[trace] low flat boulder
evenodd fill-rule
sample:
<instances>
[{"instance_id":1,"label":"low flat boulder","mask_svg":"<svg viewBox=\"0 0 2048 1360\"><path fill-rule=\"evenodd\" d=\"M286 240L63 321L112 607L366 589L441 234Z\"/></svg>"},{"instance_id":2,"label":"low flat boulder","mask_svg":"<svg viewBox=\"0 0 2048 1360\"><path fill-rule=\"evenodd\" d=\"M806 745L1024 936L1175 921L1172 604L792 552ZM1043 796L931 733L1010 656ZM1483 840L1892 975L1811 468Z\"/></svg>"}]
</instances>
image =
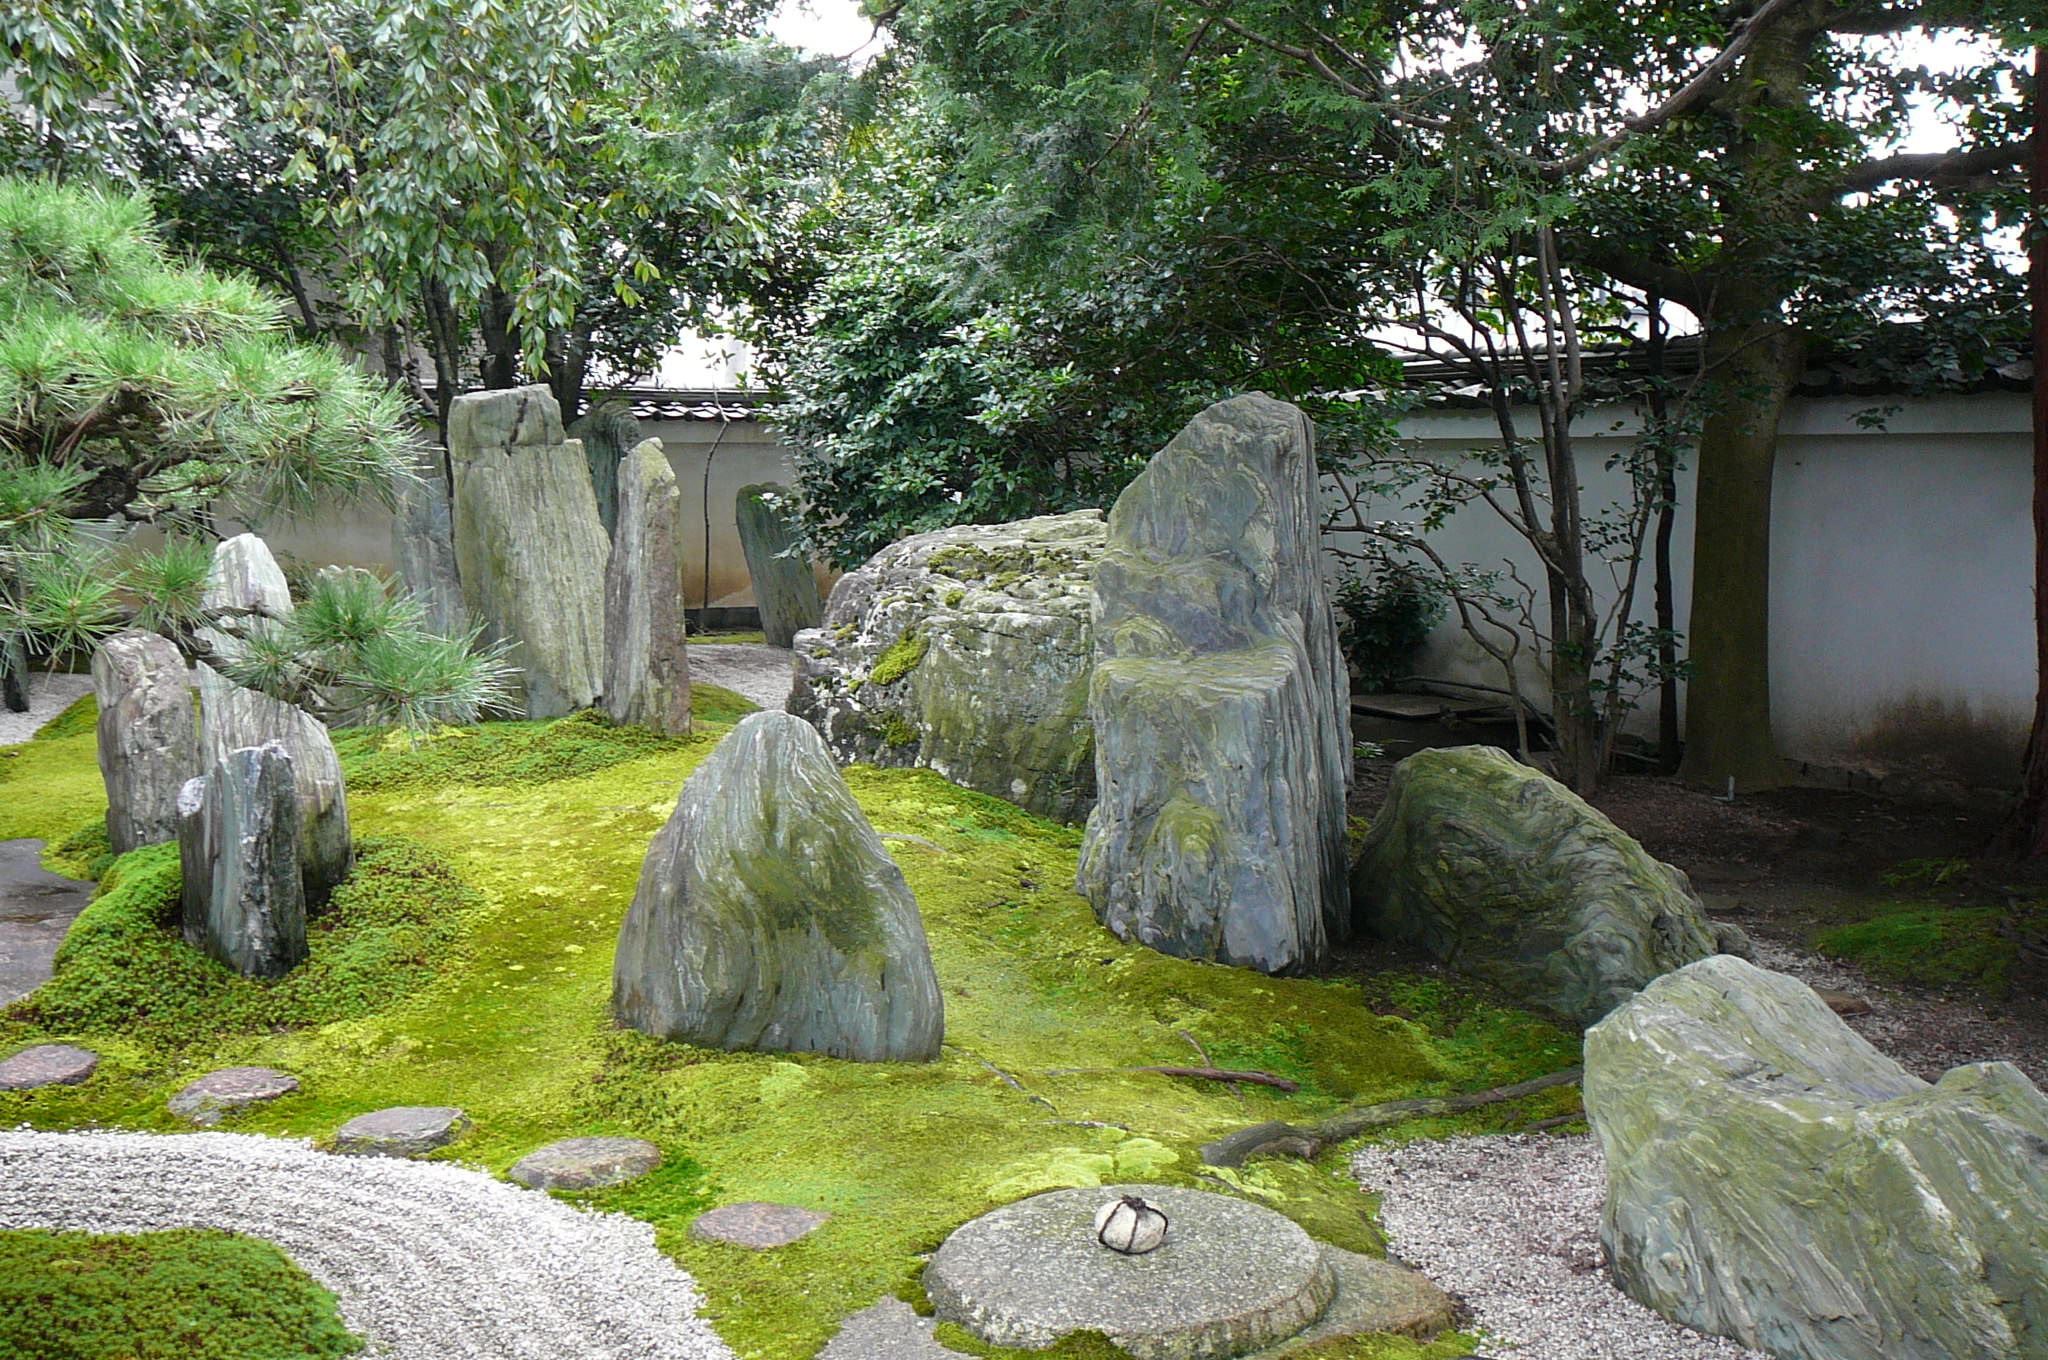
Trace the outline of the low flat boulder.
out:
<instances>
[{"instance_id":1,"label":"low flat boulder","mask_svg":"<svg viewBox=\"0 0 2048 1360\"><path fill-rule=\"evenodd\" d=\"M1252 1355L1246 1360L1280 1360L1346 1337L1393 1334L1422 1338L1434 1336L1457 1323L1458 1303L1419 1272L1385 1260L1324 1245L1324 1250L1337 1279L1336 1295L1320 1319L1295 1337Z\"/></svg>"},{"instance_id":2,"label":"low flat boulder","mask_svg":"<svg viewBox=\"0 0 2048 1360\"><path fill-rule=\"evenodd\" d=\"M254 1105L268 1102L300 1091L300 1082L290 1074L264 1067L234 1067L210 1073L191 1082L170 1099L168 1106L171 1113L202 1127L216 1125L224 1118Z\"/></svg>"},{"instance_id":3,"label":"low flat boulder","mask_svg":"<svg viewBox=\"0 0 2048 1360\"><path fill-rule=\"evenodd\" d=\"M1803 983L1723 954L1660 977L1586 1033L1584 1103L1608 1169L1602 1236L1618 1284L1635 1299L1674 1321L1782 1356L1838 1360L2003 1360L2040 1355L2048 1332L2048 1099L2018 1069L2002 1061L1957 1067L1931 1086L1870 1046Z\"/></svg>"},{"instance_id":4,"label":"low flat boulder","mask_svg":"<svg viewBox=\"0 0 2048 1360\"><path fill-rule=\"evenodd\" d=\"M334 1135L332 1151L346 1155L418 1158L456 1141L474 1127L470 1119L460 1108L401 1106L370 1112L348 1121Z\"/></svg>"},{"instance_id":5,"label":"low flat boulder","mask_svg":"<svg viewBox=\"0 0 2048 1360\"><path fill-rule=\"evenodd\" d=\"M91 1078L99 1063L98 1055L90 1050L71 1045L45 1044L24 1049L0 1062L0 1091L20 1091L55 1085L79 1085Z\"/></svg>"},{"instance_id":6,"label":"low flat boulder","mask_svg":"<svg viewBox=\"0 0 2048 1360\"><path fill-rule=\"evenodd\" d=\"M795 1206L766 1202L743 1202L716 1208L699 1215L691 1224L688 1234L697 1240L723 1243L758 1250L766 1250L789 1245L811 1234L831 1218L831 1214Z\"/></svg>"},{"instance_id":7,"label":"low flat boulder","mask_svg":"<svg viewBox=\"0 0 2048 1360\"><path fill-rule=\"evenodd\" d=\"M1525 1002L1589 1025L1662 973L1717 953L1722 943L1683 872L1657 860L1578 795L1495 747L1472 746L1421 751L1396 766L1384 804L1365 840L1354 871L1353 898L1363 927L1384 937L1413 942L1454 968L1492 983Z\"/></svg>"},{"instance_id":8,"label":"low flat boulder","mask_svg":"<svg viewBox=\"0 0 2048 1360\"><path fill-rule=\"evenodd\" d=\"M509 1169L509 1179L534 1189L574 1191L622 1185L650 1173L661 1165L662 1155L658 1146L644 1140L620 1137L582 1137L563 1140L545 1146L527 1155Z\"/></svg>"},{"instance_id":9,"label":"low flat boulder","mask_svg":"<svg viewBox=\"0 0 2048 1360\"><path fill-rule=\"evenodd\" d=\"M815 1360L952 1360L961 1353L940 1345L934 1338L935 1321L919 1315L910 1305L895 1297L885 1297L873 1305L846 1318L833 1338Z\"/></svg>"}]
</instances>

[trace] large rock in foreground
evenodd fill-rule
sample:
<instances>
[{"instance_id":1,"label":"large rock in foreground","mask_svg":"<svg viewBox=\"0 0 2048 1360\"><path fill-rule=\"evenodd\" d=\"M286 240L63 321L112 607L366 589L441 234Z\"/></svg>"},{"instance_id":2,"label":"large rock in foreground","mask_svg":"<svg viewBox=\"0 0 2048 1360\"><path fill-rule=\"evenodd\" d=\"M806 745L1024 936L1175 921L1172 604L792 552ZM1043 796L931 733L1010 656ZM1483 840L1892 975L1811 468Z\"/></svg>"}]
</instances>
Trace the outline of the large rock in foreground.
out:
<instances>
[{"instance_id":1,"label":"large rock in foreground","mask_svg":"<svg viewBox=\"0 0 2048 1360\"><path fill-rule=\"evenodd\" d=\"M1347 673L1338 653L1334 615L1321 573L1319 495L1312 429L1298 408L1256 394L1213 405L1191 421L1120 496L1109 518L1107 550L1096 573L1093 621L1096 656L1089 705L1094 728L1099 801L1088 822L1077 886L1114 933L1172 954L1283 973L1313 967L1350 926L1345 853L1345 797L1351 770Z\"/></svg>"},{"instance_id":2,"label":"large rock in foreground","mask_svg":"<svg viewBox=\"0 0 2048 1360\"><path fill-rule=\"evenodd\" d=\"M685 783L676 810L651 846L618 943L613 980L613 1012L618 1024L668 1039L714 1048L817 1052L864 1061L929 1060L939 1055L944 1008L915 900L811 726L785 713L763 712L747 716Z\"/></svg>"},{"instance_id":3,"label":"large rock in foreground","mask_svg":"<svg viewBox=\"0 0 2048 1360\"><path fill-rule=\"evenodd\" d=\"M558 406L545 386L471 393L454 399L449 416L449 447L454 476L454 541L465 606L491 640L509 642L524 683L524 715L530 719L554 717L591 706L602 691L604 660L604 578L610 544L600 518L582 445L563 437Z\"/></svg>"},{"instance_id":4,"label":"large rock in foreground","mask_svg":"<svg viewBox=\"0 0 2048 1360\"><path fill-rule=\"evenodd\" d=\"M798 548L792 512L786 502L788 488L771 484L743 486L736 495L736 525L767 645L789 648L797 632L819 625L824 608L809 557Z\"/></svg>"},{"instance_id":5,"label":"large rock in foreground","mask_svg":"<svg viewBox=\"0 0 2048 1360\"><path fill-rule=\"evenodd\" d=\"M681 585L680 490L660 440L648 439L632 450L616 469L617 533L611 547L606 576L605 619L606 652L604 690L606 712L615 723L641 726L673 736L690 732L691 698Z\"/></svg>"},{"instance_id":6,"label":"large rock in foreground","mask_svg":"<svg viewBox=\"0 0 2048 1360\"><path fill-rule=\"evenodd\" d=\"M280 977L307 957L306 907L299 855L300 815L292 761L282 746L271 744L225 752L204 778L190 781L181 797L180 845L182 924L184 939L246 977Z\"/></svg>"},{"instance_id":7,"label":"large rock in foreground","mask_svg":"<svg viewBox=\"0 0 2048 1360\"><path fill-rule=\"evenodd\" d=\"M1383 936L1414 942L1454 968L1492 982L1525 1001L1589 1025L1659 975L1717 952L1716 935L1683 873L1659 861L1576 794L1496 748L1476 746L1421 751L1398 764L1357 864L1354 891L1362 925Z\"/></svg>"},{"instance_id":8,"label":"large rock in foreground","mask_svg":"<svg viewBox=\"0 0 2048 1360\"><path fill-rule=\"evenodd\" d=\"M182 785L200 772L200 756L195 709L186 662L176 646L155 634L129 630L105 639L93 653L92 672L98 712L97 741L98 761L108 796L107 824L111 848L117 853L177 837L177 798Z\"/></svg>"},{"instance_id":9,"label":"large rock in foreground","mask_svg":"<svg viewBox=\"0 0 2048 1360\"><path fill-rule=\"evenodd\" d=\"M1094 650L1089 618L1093 574L1104 545L1102 513L1089 510L990 526L960 526L911 537L890 546L834 585L822 627L798 634L790 711L816 725L840 761L930 768L958 784L1003 798L1042 816L1069 822L1081 820L1095 801L1094 741L1086 704Z\"/></svg>"},{"instance_id":10,"label":"large rock in foreground","mask_svg":"<svg viewBox=\"0 0 2048 1360\"><path fill-rule=\"evenodd\" d=\"M2009 1063L1954 1068L1931 1087L1870 1046L1799 981L1722 955L1662 977L1587 1033L1584 1100L1609 1170L1602 1234L1618 1282L1629 1294L1667 1317L1791 1360L2035 1360L2048 1355L2048 1099Z\"/></svg>"}]
</instances>

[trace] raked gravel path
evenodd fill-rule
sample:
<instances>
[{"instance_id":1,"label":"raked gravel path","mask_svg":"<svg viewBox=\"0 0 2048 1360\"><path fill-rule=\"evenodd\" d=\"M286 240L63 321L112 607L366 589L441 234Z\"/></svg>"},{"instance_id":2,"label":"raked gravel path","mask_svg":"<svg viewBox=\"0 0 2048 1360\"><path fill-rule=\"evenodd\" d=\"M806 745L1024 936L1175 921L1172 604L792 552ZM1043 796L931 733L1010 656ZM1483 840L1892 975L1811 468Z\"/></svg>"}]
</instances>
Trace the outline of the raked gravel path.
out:
<instances>
[{"instance_id":1,"label":"raked gravel path","mask_svg":"<svg viewBox=\"0 0 2048 1360\"><path fill-rule=\"evenodd\" d=\"M733 1353L696 1314L702 1302L689 1277L655 1248L653 1227L622 1215L591 1213L457 1165L327 1155L302 1142L234 1134L50 1133L0 1130L0 1227L127 1232L183 1227L227 1229L273 1242L338 1297L343 1318L377 1356L419 1360L732 1360Z\"/></svg>"},{"instance_id":2,"label":"raked gravel path","mask_svg":"<svg viewBox=\"0 0 2048 1360\"><path fill-rule=\"evenodd\" d=\"M793 655L792 650L759 644L705 643L690 642L687 649L692 679L730 688L765 709L783 710L790 692Z\"/></svg>"},{"instance_id":3,"label":"raked gravel path","mask_svg":"<svg viewBox=\"0 0 2048 1360\"><path fill-rule=\"evenodd\" d=\"M91 675L35 672L31 678L29 694L30 710L25 713L13 713L0 704L0 747L29 741L38 729L92 689Z\"/></svg>"}]
</instances>

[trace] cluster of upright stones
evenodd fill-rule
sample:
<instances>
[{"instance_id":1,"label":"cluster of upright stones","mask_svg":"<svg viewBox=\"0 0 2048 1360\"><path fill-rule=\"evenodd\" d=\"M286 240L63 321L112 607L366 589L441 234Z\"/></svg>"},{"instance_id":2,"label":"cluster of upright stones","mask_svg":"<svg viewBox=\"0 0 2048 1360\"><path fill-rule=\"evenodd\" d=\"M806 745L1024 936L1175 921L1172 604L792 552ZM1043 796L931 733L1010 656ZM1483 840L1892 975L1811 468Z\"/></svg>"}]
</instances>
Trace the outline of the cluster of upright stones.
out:
<instances>
[{"instance_id":1,"label":"cluster of upright stones","mask_svg":"<svg viewBox=\"0 0 2048 1360\"><path fill-rule=\"evenodd\" d=\"M691 725L691 698L681 586L680 489L659 439L647 439L632 449L616 467L617 516L606 576L604 630L606 642L604 696L607 715L616 723L642 726L666 734L687 734Z\"/></svg>"}]
</instances>

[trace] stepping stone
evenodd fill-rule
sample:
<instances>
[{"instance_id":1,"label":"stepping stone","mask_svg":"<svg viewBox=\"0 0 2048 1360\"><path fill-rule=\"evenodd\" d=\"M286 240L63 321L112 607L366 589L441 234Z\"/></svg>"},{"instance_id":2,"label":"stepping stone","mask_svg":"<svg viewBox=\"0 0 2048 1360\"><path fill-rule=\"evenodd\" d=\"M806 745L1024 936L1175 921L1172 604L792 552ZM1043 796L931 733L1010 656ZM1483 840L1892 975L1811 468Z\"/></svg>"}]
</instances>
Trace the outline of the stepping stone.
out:
<instances>
[{"instance_id":1,"label":"stepping stone","mask_svg":"<svg viewBox=\"0 0 2048 1360\"><path fill-rule=\"evenodd\" d=\"M894 1297L886 1297L869 1308L847 1317L836 1335L819 1354L815 1360L955 1360L961 1353L939 1344L933 1337L934 1320L919 1316L911 1306Z\"/></svg>"},{"instance_id":2,"label":"stepping stone","mask_svg":"<svg viewBox=\"0 0 2048 1360\"><path fill-rule=\"evenodd\" d=\"M472 1122L460 1108L399 1106L376 1111L351 1119L336 1132L331 1149L338 1154L416 1158L456 1141L472 1127Z\"/></svg>"},{"instance_id":3,"label":"stepping stone","mask_svg":"<svg viewBox=\"0 0 2048 1360\"><path fill-rule=\"evenodd\" d=\"M509 1178L522 1185L543 1190L580 1190L621 1185L646 1175L660 1166L663 1158L658 1146L644 1140L618 1137L578 1137L551 1143L531 1153L509 1168Z\"/></svg>"},{"instance_id":4,"label":"stepping stone","mask_svg":"<svg viewBox=\"0 0 2048 1360\"><path fill-rule=\"evenodd\" d=\"M25 1049L0 1062L0 1091L28 1090L53 1085L80 1085L92 1076L99 1062L98 1054L86 1049L69 1045L48 1044Z\"/></svg>"},{"instance_id":5,"label":"stepping stone","mask_svg":"<svg viewBox=\"0 0 2048 1360\"><path fill-rule=\"evenodd\" d=\"M235 1067L210 1073L188 1084L169 1100L168 1107L172 1113L200 1126L212 1126L227 1116L253 1105L270 1101L300 1091L298 1079L286 1073L263 1067Z\"/></svg>"},{"instance_id":6,"label":"stepping stone","mask_svg":"<svg viewBox=\"0 0 2048 1360\"><path fill-rule=\"evenodd\" d=\"M959 1228L940 1246L923 1278L938 1319L955 1322L993 1345L1042 1350L1077 1331L1095 1330L1134 1355L1199 1360L1241 1355L1293 1338L1319 1319L1338 1291L1337 1275L1323 1249L1292 1221L1262 1206L1209 1192L1155 1185L1122 1185L1047 1192L1004 1206ZM1171 1223L1163 1246L1142 1256L1121 1257L1095 1240L1094 1217L1099 1206L1122 1195L1138 1195L1167 1213Z\"/></svg>"},{"instance_id":7,"label":"stepping stone","mask_svg":"<svg viewBox=\"0 0 2048 1360\"><path fill-rule=\"evenodd\" d=\"M1319 1320L1295 1337L1245 1358L1249 1360L1280 1360L1313 1346L1343 1337L1391 1333L1421 1338L1433 1336L1455 1324L1458 1305L1442 1290L1417 1271L1383 1260L1325 1245L1323 1250L1337 1278L1337 1295ZM1464 1357L1460 1360L1480 1360L1484 1358Z\"/></svg>"},{"instance_id":8,"label":"stepping stone","mask_svg":"<svg viewBox=\"0 0 2048 1360\"><path fill-rule=\"evenodd\" d=\"M762 1202L746 1202L719 1207L700 1215L691 1223L689 1234L698 1240L720 1242L757 1250L764 1250L788 1245L808 1235L830 1219L831 1215L794 1206Z\"/></svg>"}]
</instances>

